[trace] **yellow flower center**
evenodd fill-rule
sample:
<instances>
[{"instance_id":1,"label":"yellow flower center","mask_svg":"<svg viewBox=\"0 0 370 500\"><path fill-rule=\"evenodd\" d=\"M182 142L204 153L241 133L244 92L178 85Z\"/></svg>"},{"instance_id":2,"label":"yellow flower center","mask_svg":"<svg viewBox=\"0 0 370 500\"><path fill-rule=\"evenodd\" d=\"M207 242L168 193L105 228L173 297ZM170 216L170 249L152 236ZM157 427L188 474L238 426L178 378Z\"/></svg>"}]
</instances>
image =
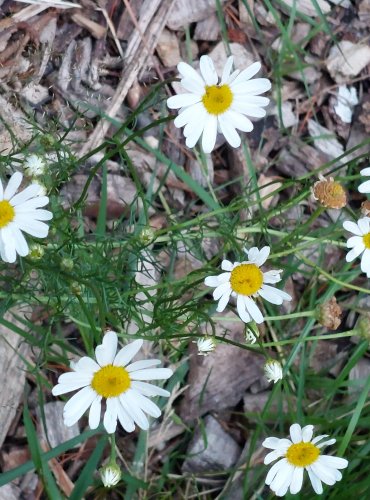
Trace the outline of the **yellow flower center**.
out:
<instances>
[{"instance_id":1,"label":"yellow flower center","mask_svg":"<svg viewBox=\"0 0 370 500\"><path fill-rule=\"evenodd\" d=\"M363 236L363 242L366 248L369 249L370 249L370 233L367 233L367 234ZM0 226L1 228L1 224Z\"/></svg>"},{"instance_id":2,"label":"yellow flower center","mask_svg":"<svg viewBox=\"0 0 370 500\"><path fill-rule=\"evenodd\" d=\"M292 444L288 449L286 453L286 457L289 463L297 467L305 467L310 465L315 462L318 458L320 454L320 449L311 443L300 442L296 444Z\"/></svg>"},{"instance_id":3,"label":"yellow flower center","mask_svg":"<svg viewBox=\"0 0 370 500\"><path fill-rule=\"evenodd\" d=\"M107 365L102 368L94 374L91 384L92 388L100 395L105 398L114 397L118 396L127 390L131 385L129 374L123 367L119 366Z\"/></svg>"},{"instance_id":4,"label":"yellow flower center","mask_svg":"<svg viewBox=\"0 0 370 500\"><path fill-rule=\"evenodd\" d=\"M231 106L233 99L233 95L231 90L228 85L222 85L220 86L214 85L210 86L206 86L206 91L202 98L202 101L206 109L210 114L214 115L218 115L224 113Z\"/></svg>"},{"instance_id":5,"label":"yellow flower center","mask_svg":"<svg viewBox=\"0 0 370 500\"><path fill-rule=\"evenodd\" d=\"M15 214L15 212L13 207L7 200L4 200L0 201L0 229L6 226L11 222L13 221Z\"/></svg>"},{"instance_id":6,"label":"yellow flower center","mask_svg":"<svg viewBox=\"0 0 370 500\"><path fill-rule=\"evenodd\" d=\"M252 295L258 291L263 283L263 274L260 270L259 267L254 264L240 264L231 271L230 284L233 291L239 294L244 295Z\"/></svg>"}]
</instances>

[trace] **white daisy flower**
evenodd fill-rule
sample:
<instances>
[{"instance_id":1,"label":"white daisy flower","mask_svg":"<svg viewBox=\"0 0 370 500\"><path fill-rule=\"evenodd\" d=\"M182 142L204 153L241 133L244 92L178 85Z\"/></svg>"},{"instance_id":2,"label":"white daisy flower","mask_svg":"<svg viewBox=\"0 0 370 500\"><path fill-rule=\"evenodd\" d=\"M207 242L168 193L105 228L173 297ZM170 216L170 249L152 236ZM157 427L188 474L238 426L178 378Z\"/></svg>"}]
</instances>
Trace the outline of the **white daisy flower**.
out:
<instances>
[{"instance_id":1,"label":"white daisy flower","mask_svg":"<svg viewBox=\"0 0 370 500\"><path fill-rule=\"evenodd\" d=\"M198 355L202 355L206 356L207 355L215 349L216 345L216 340L211 337L206 337L202 338L199 338L196 342L198 350Z\"/></svg>"},{"instance_id":2,"label":"white daisy flower","mask_svg":"<svg viewBox=\"0 0 370 500\"><path fill-rule=\"evenodd\" d=\"M347 241L347 247L352 249L346 254L346 262L352 262L356 258L362 254L361 261L361 271L367 274L367 277L370 277L370 217L366 217L359 219L357 223L350 221L345 221L343 224L344 229L356 235L351 237Z\"/></svg>"},{"instance_id":3,"label":"white daisy flower","mask_svg":"<svg viewBox=\"0 0 370 500\"><path fill-rule=\"evenodd\" d=\"M128 432L134 431L136 425L145 430L149 429L149 422L144 412L151 416L156 418L162 415L160 409L147 396L162 396L167 397L171 394L163 389L142 381L168 379L172 374L172 370L168 368L151 368L161 363L156 359L138 361L128 364L141 348L143 341L137 340L125 346L116 355L118 342L117 335L114 331L108 331L104 336L102 344L97 346L95 350L96 361L89 357L82 357L78 362L73 364L73 371L61 375L51 393L55 396L79 390L65 405L63 413L65 426L71 426L77 422L89 407L89 425L91 429L97 428L100 422L102 398L106 399L106 408L103 421L107 433L115 433L118 419L124 429Z\"/></svg>"},{"instance_id":4,"label":"white daisy flower","mask_svg":"<svg viewBox=\"0 0 370 500\"><path fill-rule=\"evenodd\" d=\"M265 375L268 382L272 382L276 383L283 378L283 372L281 364L278 361L270 359L265 363L264 368Z\"/></svg>"},{"instance_id":5,"label":"white daisy flower","mask_svg":"<svg viewBox=\"0 0 370 500\"><path fill-rule=\"evenodd\" d=\"M247 323L253 320L257 323L262 323L264 319L262 314L253 298L261 297L273 304L281 305L284 300L289 301L292 299L290 295L283 291L269 285L281 281L280 274L283 270L273 270L266 272L262 272L260 268L268 258L270 251L270 247L266 246L259 250L255 246L249 250L245 249L248 259L247 261L231 263L229 260L222 260L221 269L225 272L217 276L210 276L205 279L205 285L215 287L213 294L214 299L218 301L217 311L222 312L225 308L231 296L236 297L238 313L243 322Z\"/></svg>"},{"instance_id":6,"label":"white daisy flower","mask_svg":"<svg viewBox=\"0 0 370 500\"><path fill-rule=\"evenodd\" d=\"M22 231L38 238L46 238L49 228L43 221L52 219L52 212L39 208L48 204L49 200L48 196L39 196L40 185L32 184L22 191L17 194L16 193L23 179L22 173L16 172L10 178L5 191L0 179L0 254L2 259L6 262L13 263L16 259L16 255L25 256L29 254L29 247L23 235Z\"/></svg>"},{"instance_id":7,"label":"white daisy flower","mask_svg":"<svg viewBox=\"0 0 370 500\"><path fill-rule=\"evenodd\" d=\"M370 180L366 180L368 181L365 181L359 185L358 190L360 193L369 194L370 192ZM362 169L360 172L361 175L366 176L370 176L370 167L369 167Z\"/></svg>"},{"instance_id":8,"label":"white daisy flower","mask_svg":"<svg viewBox=\"0 0 370 500\"><path fill-rule=\"evenodd\" d=\"M109 464L101 468L99 472L100 472L101 479L103 483L106 488L112 488L110 487L117 485L120 480L122 475L120 467L115 463L109 463Z\"/></svg>"},{"instance_id":9,"label":"white daisy flower","mask_svg":"<svg viewBox=\"0 0 370 500\"><path fill-rule=\"evenodd\" d=\"M31 176L31 177L35 176L39 176L45 173L46 167L46 165L43 159L39 156L35 154L31 154L26 160L24 166L27 175Z\"/></svg>"},{"instance_id":10,"label":"white daisy flower","mask_svg":"<svg viewBox=\"0 0 370 500\"><path fill-rule=\"evenodd\" d=\"M251 79L261 68L261 63L257 61L242 71L237 70L232 73L233 57L228 58L224 68L220 82L212 60L209 56L204 55L200 59L200 68L201 76L188 64L180 62L177 67L181 77L181 85L188 93L172 96L167 100L167 104L170 109L180 109L180 113L174 121L176 128L184 127L184 135L186 139L186 145L190 148L194 147L202 134L202 146L205 153L210 153L214 148L218 131L222 133L229 144L233 147L239 147L242 142L236 129L250 133L253 129L253 124L246 116L261 118L267 114L263 108L269 104L269 98L258 96L271 89L271 82L265 78Z\"/></svg>"},{"instance_id":11,"label":"white daisy flower","mask_svg":"<svg viewBox=\"0 0 370 500\"><path fill-rule=\"evenodd\" d=\"M278 459L281 459L272 466L267 475L265 482L277 496L284 496L289 489L291 494L296 494L301 490L303 482L303 474L305 469L307 471L314 491L318 494L322 494L323 490L322 483L329 485L334 485L336 481L341 481L342 475L339 469L345 469L348 465L348 461L342 458L321 454L321 448L335 443L336 439L332 439L321 441L329 436L327 435L321 435L312 439L314 426L308 425L302 428L296 423L290 427L290 439L281 439L274 437L269 437L261 444L265 447L273 450L265 456L264 463L267 465Z\"/></svg>"}]
</instances>

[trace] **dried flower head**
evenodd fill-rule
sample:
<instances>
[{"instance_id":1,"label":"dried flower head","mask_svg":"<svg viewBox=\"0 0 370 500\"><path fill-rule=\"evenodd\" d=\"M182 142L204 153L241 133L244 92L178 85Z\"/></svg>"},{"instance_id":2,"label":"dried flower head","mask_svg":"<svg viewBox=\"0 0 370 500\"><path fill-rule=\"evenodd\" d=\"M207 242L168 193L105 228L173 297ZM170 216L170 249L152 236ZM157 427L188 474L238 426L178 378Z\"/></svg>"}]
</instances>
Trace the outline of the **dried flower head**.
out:
<instances>
[{"instance_id":1,"label":"dried flower head","mask_svg":"<svg viewBox=\"0 0 370 500\"><path fill-rule=\"evenodd\" d=\"M361 213L365 216L369 216L370 214L370 200L365 200L361 205Z\"/></svg>"},{"instance_id":2,"label":"dried flower head","mask_svg":"<svg viewBox=\"0 0 370 500\"><path fill-rule=\"evenodd\" d=\"M198 351L198 355L201 355L206 356L211 352L213 352L216 346L216 342L214 338L210 337L203 337L194 342L197 344Z\"/></svg>"},{"instance_id":3,"label":"dried flower head","mask_svg":"<svg viewBox=\"0 0 370 500\"><path fill-rule=\"evenodd\" d=\"M323 303L318 305L316 309L316 316L319 323L327 328L331 330L336 330L340 326L341 322L341 316L342 312L341 308L337 303L335 296L333 297Z\"/></svg>"},{"instance_id":4,"label":"dried flower head","mask_svg":"<svg viewBox=\"0 0 370 500\"><path fill-rule=\"evenodd\" d=\"M331 177L326 179L321 175L319 175L319 181L315 182L315 183L312 189L312 192L314 199L319 201L323 206L327 208L338 209L343 208L347 203L347 195L345 190L342 185Z\"/></svg>"}]
</instances>

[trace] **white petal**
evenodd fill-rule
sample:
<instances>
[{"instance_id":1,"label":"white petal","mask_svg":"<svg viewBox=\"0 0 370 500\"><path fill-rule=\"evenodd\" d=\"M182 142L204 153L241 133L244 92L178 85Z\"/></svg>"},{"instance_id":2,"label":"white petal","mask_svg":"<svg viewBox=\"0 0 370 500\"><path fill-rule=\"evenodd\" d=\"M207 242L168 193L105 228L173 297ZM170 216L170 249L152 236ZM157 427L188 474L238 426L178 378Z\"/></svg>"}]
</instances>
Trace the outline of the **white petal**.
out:
<instances>
[{"instance_id":1,"label":"white petal","mask_svg":"<svg viewBox=\"0 0 370 500\"><path fill-rule=\"evenodd\" d=\"M40 238L44 238L48 235L49 227L44 223L39 221L26 218L23 214L21 217L17 217L17 224L18 228L30 235L36 237Z\"/></svg>"},{"instance_id":2,"label":"white petal","mask_svg":"<svg viewBox=\"0 0 370 500\"><path fill-rule=\"evenodd\" d=\"M184 129L184 135L186 138L186 143L187 147L192 148L195 146L204 130L205 125L207 117L207 113L203 107L198 113L197 118L188 123Z\"/></svg>"},{"instance_id":3,"label":"white petal","mask_svg":"<svg viewBox=\"0 0 370 500\"><path fill-rule=\"evenodd\" d=\"M278 449L267 454L264 459L264 464L267 465L279 458L283 457L284 456L284 452Z\"/></svg>"},{"instance_id":4,"label":"white petal","mask_svg":"<svg viewBox=\"0 0 370 500\"><path fill-rule=\"evenodd\" d=\"M90 384L88 382L86 385L85 381L83 381L78 379L74 382L70 382L66 384L64 383L60 384L59 382L56 386L54 386L52 390L52 394L55 396L68 393L82 388Z\"/></svg>"},{"instance_id":5,"label":"white petal","mask_svg":"<svg viewBox=\"0 0 370 500\"><path fill-rule=\"evenodd\" d=\"M118 418L119 420L121 425L126 432L133 432L135 429L135 425L133 420L129 415L122 405L120 400L120 403L118 409Z\"/></svg>"},{"instance_id":6,"label":"white petal","mask_svg":"<svg viewBox=\"0 0 370 500\"><path fill-rule=\"evenodd\" d=\"M126 366L126 368L127 372L131 372L137 370L147 368L161 364L161 361L157 359L151 359L147 360L143 360L137 361Z\"/></svg>"},{"instance_id":7,"label":"white petal","mask_svg":"<svg viewBox=\"0 0 370 500\"><path fill-rule=\"evenodd\" d=\"M348 231L358 236L362 236L362 233L360 229L357 224L351 221L344 221L343 224L343 228Z\"/></svg>"},{"instance_id":8,"label":"white petal","mask_svg":"<svg viewBox=\"0 0 370 500\"><path fill-rule=\"evenodd\" d=\"M360 174L366 176L370 176L370 167L367 167L365 168L361 170L360 169Z\"/></svg>"},{"instance_id":9,"label":"white petal","mask_svg":"<svg viewBox=\"0 0 370 500\"><path fill-rule=\"evenodd\" d=\"M223 312L227 305L229 301L231 293L231 287L229 291L224 293L224 294L220 299L216 308L217 312Z\"/></svg>"},{"instance_id":10,"label":"white petal","mask_svg":"<svg viewBox=\"0 0 370 500\"><path fill-rule=\"evenodd\" d=\"M364 217L364 218L359 219L357 224L363 235L369 233L370 226L369 225L370 220L368 217Z\"/></svg>"},{"instance_id":11,"label":"white petal","mask_svg":"<svg viewBox=\"0 0 370 500\"><path fill-rule=\"evenodd\" d=\"M286 458L284 458L274 464L269 470L265 480L266 485L270 485L272 481L273 481L275 477L286 465L288 463Z\"/></svg>"},{"instance_id":12,"label":"white petal","mask_svg":"<svg viewBox=\"0 0 370 500\"><path fill-rule=\"evenodd\" d=\"M254 300L247 296L244 296L244 301L246 305L247 310L255 322L258 324L262 323L264 320L263 315L254 301Z\"/></svg>"},{"instance_id":13,"label":"white petal","mask_svg":"<svg viewBox=\"0 0 370 500\"><path fill-rule=\"evenodd\" d=\"M218 82L218 76L216 71L212 60L209 56L205 55L203 55L200 59L200 70L204 80L208 86L216 85Z\"/></svg>"},{"instance_id":14,"label":"white petal","mask_svg":"<svg viewBox=\"0 0 370 500\"><path fill-rule=\"evenodd\" d=\"M259 62L255 62L239 73L239 74L235 79L232 84L232 86L236 84L250 80L252 78L260 71L261 67L261 63Z\"/></svg>"},{"instance_id":15,"label":"white petal","mask_svg":"<svg viewBox=\"0 0 370 500\"><path fill-rule=\"evenodd\" d=\"M74 364L73 369L77 372L85 372L89 374L93 374L94 373L100 369L100 367L96 362L96 361L89 357L85 356L84 356L76 363Z\"/></svg>"},{"instance_id":16,"label":"white petal","mask_svg":"<svg viewBox=\"0 0 370 500\"><path fill-rule=\"evenodd\" d=\"M361 261L361 270L366 273L370 272L370 249L368 249L366 248L362 256Z\"/></svg>"},{"instance_id":17,"label":"white petal","mask_svg":"<svg viewBox=\"0 0 370 500\"><path fill-rule=\"evenodd\" d=\"M224 67L221 79L221 84L228 83L233 64L233 56L229 56Z\"/></svg>"},{"instance_id":18,"label":"white petal","mask_svg":"<svg viewBox=\"0 0 370 500\"><path fill-rule=\"evenodd\" d=\"M199 84L204 86L204 82L200 75L198 73L193 67L188 64L184 62L180 62L177 66L177 68L182 78L191 79L192 79L198 82Z\"/></svg>"},{"instance_id":19,"label":"white petal","mask_svg":"<svg viewBox=\"0 0 370 500\"><path fill-rule=\"evenodd\" d=\"M368 180L359 185L358 190L361 193L370 193L370 181ZM367 170L366 168L365 170Z\"/></svg>"},{"instance_id":20,"label":"white petal","mask_svg":"<svg viewBox=\"0 0 370 500\"><path fill-rule=\"evenodd\" d=\"M203 81L199 82L199 81L192 78L182 78L181 83L182 87L187 91L194 94L198 94L201 97L205 92L205 86Z\"/></svg>"},{"instance_id":21,"label":"white petal","mask_svg":"<svg viewBox=\"0 0 370 500\"><path fill-rule=\"evenodd\" d=\"M245 251L246 252L248 257L248 261L255 263L257 262L259 258L260 252L257 247L253 247L248 250L246 248Z\"/></svg>"},{"instance_id":22,"label":"white petal","mask_svg":"<svg viewBox=\"0 0 370 500\"><path fill-rule=\"evenodd\" d=\"M199 115L199 113L204 111L204 107L202 103L198 103L196 104L183 109L174 120L174 125L178 128L182 127L188 123L197 122L197 118Z\"/></svg>"},{"instance_id":23,"label":"white petal","mask_svg":"<svg viewBox=\"0 0 370 500\"><path fill-rule=\"evenodd\" d=\"M347 246L347 248L356 247L354 246L361 245L364 249L363 237L361 236L353 236L348 239L346 244Z\"/></svg>"},{"instance_id":24,"label":"white petal","mask_svg":"<svg viewBox=\"0 0 370 500\"><path fill-rule=\"evenodd\" d=\"M40 191L40 186L37 184L32 184L26 188L22 191L14 196L10 201L11 205L16 206L19 204L23 203L31 198L37 196Z\"/></svg>"},{"instance_id":25,"label":"white petal","mask_svg":"<svg viewBox=\"0 0 370 500\"><path fill-rule=\"evenodd\" d=\"M66 426L71 426L79 420L89 407L95 399L97 395L93 389L89 386L82 389L78 392L65 404L63 412L64 419Z\"/></svg>"},{"instance_id":26,"label":"white petal","mask_svg":"<svg viewBox=\"0 0 370 500\"><path fill-rule=\"evenodd\" d=\"M271 89L271 83L269 79L263 78L258 78L245 82L237 83L233 82L232 87L232 91L237 95L248 94L246 95L252 94L252 95L256 94L257 95L265 92Z\"/></svg>"},{"instance_id":27,"label":"white petal","mask_svg":"<svg viewBox=\"0 0 370 500\"><path fill-rule=\"evenodd\" d=\"M113 331L108 331L104 336L101 345L96 346L95 353L96 359L100 366L104 366L112 364L116 354L118 342L117 334Z\"/></svg>"},{"instance_id":28,"label":"white petal","mask_svg":"<svg viewBox=\"0 0 370 500\"><path fill-rule=\"evenodd\" d=\"M312 472L324 483L328 485L333 485L336 481L335 474L332 469L326 467L319 464L319 460L317 460L317 461L310 465Z\"/></svg>"},{"instance_id":29,"label":"white petal","mask_svg":"<svg viewBox=\"0 0 370 500\"><path fill-rule=\"evenodd\" d=\"M10 200L14 195L18 189L22 181L23 175L19 172L15 172L11 177L8 182L7 187L6 187L3 195L3 199Z\"/></svg>"},{"instance_id":30,"label":"white petal","mask_svg":"<svg viewBox=\"0 0 370 500\"><path fill-rule=\"evenodd\" d=\"M348 465L348 460L344 459L344 458L327 455L320 455L319 460L318 458L318 463L331 468L339 469L343 469L347 467Z\"/></svg>"},{"instance_id":31,"label":"white petal","mask_svg":"<svg viewBox=\"0 0 370 500\"><path fill-rule=\"evenodd\" d=\"M1 181L1 178L0 181L0 201L3 200L3 196L4 192L3 189L3 185Z\"/></svg>"},{"instance_id":32,"label":"white petal","mask_svg":"<svg viewBox=\"0 0 370 500\"><path fill-rule=\"evenodd\" d=\"M281 277L280 275L282 272L282 270L271 270L264 273L263 274L263 282L266 284L275 284L281 281Z\"/></svg>"},{"instance_id":33,"label":"white petal","mask_svg":"<svg viewBox=\"0 0 370 500\"><path fill-rule=\"evenodd\" d=\"M335 443L337 439L333 438L322 442L317 445L318 448L322 448L326 446L329 446Z\"/></svg>"},{"instance_id":34,"label":"white petal","mask_svg":"<svg viewBox=\"0 0 370 500\"><path fill-rule=\"evenodd\" d=\"M302 428L302 438L303 442L307 442L306 443L311 441L313 434L314 425L308 425Z\"/></svg>"},{"instance_id":35,"label":"white petal","mask_svg":"<svg viewBox=\"0 0 370 500\"><path fill-rule=\"evenodd\" d=\"M160 409L156 404L146 397L139 392L132 389L129 389L129 391L126 391L132 393L132 397L135 398L136 401L138 405L144 412L153 417L156 418L160 417L161 413Z\"/></svg>"},{"instance_id":36,"label":"white petal","mask_svg":"<svg viewBox=\"0 0 370 500\"><path fill-rule=\"evenodd\" d=\"M117 354L113 362L114 367L115 366L124 366L128 364L141 348L144 340L138 339L122 348Z\"/></svg>"},{"instance_id":37,"label":"white petal","mask_svg":"<svg viewBox=\"0 0 370 500\"><path fill-rule=\"evenodd\" d=\"M270 252L270 248L269 246L265 246L259 251L259 255L258 256L255 260L256 265L260 267L261 266L265 263L269 256Z\"/></svg>"},{"instance_id":38,"label":"white petal","mask_svg":"<svg viewBox=\"0 0 370 500\"><path fill-rule=\"evenodd\" d=\"M301 426L297 423L296 423L290 426L290 433L291 439L294 444L301 442L302 442L302 437Z\"/></svg>"},{"instance_id":39,"label":"white petal","mask_svg":"<svg viewBox=\"0 0 370 500\"><path fill-rule=\"evenodd\" d=\"M246 304L245 306L244 298L242 295L238 295L237 298L237 311L239 315L239 316L244 323L249 323L251 320L251 318L249 314L246 309Z\"/></svg>"},{"instance_id":40,"label":"white petal","mask_svg":"<svg viewBox=\"0 0 370 500\"><path fill-rule=\"evenodd\" d=\"M260 107L256 106L254 106L245 102L237 100L234 100L232 104L230 109L239 113L245 114L245 115L257 118L262 118L266 116L266 110Z\"/></svg>"},{"instance_id":41,"label":"white petal","mask_svg":"<svg viewBox=\"0 0 370 500\"><path fill-rule=\"evenodd\" d=\"M347 262L351 262L361 254L365 249L365 245L363 244L361 244L351 249L346 255L346 260Z\"/></svg>"},{"instance_id":42,"label":"white petal","mask_svg":"<svg viewBox=\"0 0 370 500\"><path fill-rule=\"evenodd\" d=\"M154 368L152 369L148 369L140 370L133 372L131 372L130 377L133 380L158 380L167 379L171 377L173 373L172 369L166 368Z\"/></svg>"},{"instance_id":43,"label":"white petal","mask_svg":"<svg viewBox=\"0 0 370 500\"><path fill-rule=\"evenodd\" d=\"M284 438L282 439L274 437L271 437L267 438L263 441L262 446L272 449L282 449L286 450L292 443L289 439Z\"/></svg>"},{"instance_id":44,"label":"white petal","mask_svg":"<svg viewBox=\"0 0 370 500\"><path fill-rule=\"evenodd\" d=\"M60 384L69 385L67 384L73 385L76 383L80 383L85 385L89 385L92 379L92 375L89 373L78 373L74 371L72 372L67 372L60 375L58 379L58 383Z\"/></svg>"},{"instance_id":45,"label":"white petal","mask_svg":"<svg viewBox=\"0 0 370 500\"><path fill-rule=\"evenodd\" d=\"M132 381L131 383L131 387L146 396L152 397L155 396L169 397L170 396L170 392L152 384L140 381Z\"/></svg>"},{"instance_id":46,"label":"white petal","mask_svg":"<svg viewBox=\"0 0 370 500\"><path fill-rule=\"evenodd\" d=\"M290 487L290 492L291 494L295 494L299 492L301 490L303 482L303 476L304 468L302 467L295 467L291 480Z\"/></svg>"},{"instance_id":47,"label":"white petal","mask_svg":"<svg viewBox=\"0 0 370 500\"><path fill-rule=\"evenodd\" d=\"M290 485L294 470L294 466L293 466L287 462L283 466L270 485L270 488L274 491L277 496L283 496L286 492Z\"/></svg>"},{"instance_id":48,"label":"white petal","mask_svg":"<svg viewBox=\"0 0 370 500\"><path fill-rule=\"evenodd\" d=\"M321 481L311 469L311 468L309 465L306 469L308 473L312 486L316 494L321 494L323 493L323 489Z\"/></svg>"},{"instance_id":49,"label":"white petal","mask_svg":"<svg viewBox=\"0 0 370 500\"><path fill-rule=\"evenodd\" d=\"M251 132L253 129L253 125L251 121L245 116L239 112L230 109L224 113L224 118L235 128L242 131L247 132Z\"/></svg>"},{"instance_id":50,"label":"white petal","mask_svg":"<svg viewBox=\"0 0 370 500\"><path fill-rule=\"evenodd\" d=\"M1 229L2 235L2 239L4 243L4 251L6 258L5 260L10 263L11 263L15 262L16 258L16 254L15 241L13 237L13 232L10 225L6 226Z\"/></svg>"},{"instance_id":51,"label":"white petal","mask_svg":"<svg viewBox=\"0 0 370 500\"><path fill-rule=\"evenodd\" d=\"M223 260L221 264L221 269L228 272L232 271L233 267L233 264L231 262L227 260Z\"/></svg>"},{"instance_id":52,"label":"white petal","mask_svg":"<svg viewBox=\"0 0 370 500\"><path fill-rule=\"evenodd\" d=\"M29 248L27 243L23 235L19 229L15 226L13 226L12 231L12 233L14 240L16 252L21 256L27 256L29 252Z\"/></svg>"},{"instance_id":53,"label":"white petal","mask_svg":"<svg viewBox=\"0 0 370 500\"><path fill-rule=\"evenodd\" d=\"M202 138L202 148L205 153L211 153L215 146L217 134L217 119L216 115L209 114L206 116Z\"/></svg>"},{"instance_id":54,"label":"white petal","mask_svg":"<svg viewBox=\"0 0 370 500\"><path fill-rule=\"evenodd\" d=\"M224 115L219 115L218 118L219 123L221 131L224 136L226 140L232 147L236 148L240 146L241 142L240 136L232 125L227 119Z\"/></svg>"},{"instance_id":55,"label":"white petal","mask_svg":"<svg viewBox=\"0 0 370 500\"><path fill-rule=\"evenodd\" d=\"M218 285L217 287L213 292L213 297L216 301L220 299L224 294L229 294L230 296L231 290L231 286L229 282L228 282Z\"/></svg>"},{"instance_id":56,"label":"white petal","mask_svg":"<svg viewBox=\"0 0 370 500\"><path fill-rule=\"evenodd\" d=\"M204 283L207 286L212 287L216 287L219 285L218 276L210 276L205 278Z\"/></svg>"},{"instance_id":57,"label":"white petal","mask_svg":"<svg viewBox=\"0 0 370 500\"><path fill-rule=\"evenodd\" d=\"M46 196L39 196L35 198L33 198L21 204L16 206L16 212L20 211L25 212L32 210L32 211L36 209L44 206L48 204L50 199Z\"/></svg>"},{"instance_id":58,"label":"white petal","mask_svg":"<svg viewBox=\"0 0 370 500\"><path fill-rule=\"evenodd\" d=\"M106 410L104 416L103 423L106 430L108 434L113 434L116 430L117 425L118 409L120 403L118 397L110 397L112 398L107 398L106 403Z\"/></svg>"},{"instance_id":59,"label":"white petal","mask_svg":"<svg viewBox=\"0 0 370 500\"><path fill-rule=\"evenodd\" d=\"M97 396L91 405L89 413L89 426L91 429L95 429L99 426L101 413L101 402L102 398L101 396Z\"/></svg>"},{"instance_id":60,"label":"white petal","mask_svg":"<svg viewBox=\"0 0 370 500\"><path fill-rule=\"evenodd\" d=\"M259 291L259 295L271 303L277 305L281 305L283 302L283 300L290 301L293 299L290 295L283 291L272 287L268 285L263 284L260 290Z\"/></svg>"},{"instance_id":61,"label":"white petal","mask_svg":"<svg viewBox=\"0 0 370 500\"><path fill-rule=\"evenodd\" d=\"M123 408L139 427L146 431L149 427L149 423L147 418L143 412L138 406L135 400L132 395L127 392L120 395L119 399L121 404Z\"/></svg>"},{"instance_id":62,"label":"white petal","mask_svg":"<svg viewBox=\"0 0 370 500\"><path fill-rule=\"evenodd\" d=\"M313 443L311 444L315 444L317 443L321 440L329 436L327 435L319 435L314 438L313 438L311 442Z\"/></svg>"},{"instance_id":63,"label":"white petal","mask_svg":"<svg viewBox=\"0 0 370 500\"><path fill-rule=\"evenodd\" d=\"M193 105L199 102L200 102L201 98L198 94L188 93L184 94L179 94L171 97L167 99L167 106L171 109L176 109Z\"/></svg>"}]
</instances>

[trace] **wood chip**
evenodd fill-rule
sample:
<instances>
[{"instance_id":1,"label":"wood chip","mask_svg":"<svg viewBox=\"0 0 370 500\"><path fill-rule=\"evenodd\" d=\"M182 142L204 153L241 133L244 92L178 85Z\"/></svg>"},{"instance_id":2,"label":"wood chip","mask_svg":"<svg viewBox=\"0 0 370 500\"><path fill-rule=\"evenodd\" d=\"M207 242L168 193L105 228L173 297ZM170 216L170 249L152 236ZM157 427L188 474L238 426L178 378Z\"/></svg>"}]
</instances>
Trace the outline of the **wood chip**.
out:
<instances>
[{"instance_id":1,"label":"wood chip","mask_svg":"<svg viewBox=\"0 0 370 500\"><path fill-rule=\"evenodd\" d=\"M203 20L213 13L217 11L217 3L213 0L174 0L174 6L168 19L167 24L170 29L175 30L181 29L191 23ZM221 5L227 1L225 0L220 0Z\"/></svg>"},{"instance_id":2,"label":"wood chip","mask_svg":"<svg viewBox=\"0 0 370 500\"><path fill-rule=\"evenodd\" d=\"M26 372L27 368L23 360L27 357L31 347L27 342L24 342L22 337L6 326L0 325L0 362L1 366L0 377L0 387L7 389L0 391L0 448L4 440L16 414L18 406L23 395ZM2 318L10 323L23 330L26 327L15 317L17 316L23 319L32 311L28 306L19 307L7 311Z\"/></svg>"},{"instance_id":3,"label":"wood chip","mask_svg":"<svg viewBox=\"0 0 370 500\"><path fill-rule=\"evenodd\" d=\"M80 26L88 30L94 38L99 39L103 38L106 34L107 28L96 22L87 17L79 12L75 12L71 17L74 22Z\"/></svg>"},{"instance_id":4,"label":"wood chip","mask_svg":"<svg viewBox=\"0 0 370 500\"><path fill-rule=\"evenodd\" d=\"M317 8L318 7L323 15L327 13L330 12L331 8L330 4L325 0L315 0L315 2L311 0L283 0L283 4L284 3L291 8L295 8L301 13L311 17L319 17L320 13Z\"/></svg>"},{"instance_id":5,"label":"wood chip","mask_svg":"<svg viewBox=\"0 0 370 500\"><path fill-rule=\"evenodd\" d=\"M172 67L177 65L181 60L179 43L178 38L175 34L168 30L164 29L159 37L157 46L156 50L162 62L165 67Z\"/></svg>"},{"instance_id":6,"label":"wood chip","mask_svg":"<svg viewBox=\"0 0 370 500\"><path fill-rule=\"evenodd\" d=\"M334 80L339 83L345 83L350 78L357 76L366 66L370 64L370 46L363 44L356 44L346 40L344 40L333 46L330 51L328 58L326 60L327 69Z\"/></svg>"},{"instance_id":7,"label":"wood chip","mask_svg":"<svg viewBox=\"0 0 370 500\"><path fill-rule=\"evenodd\" d=\"M195 30L193 39L196 40L214 41L218 41L220 36L220 25L216 14L213 13L205 19L197 23Z\"/></svg>"},{"instance_id":8,"label":"wood chip","mask_svg":"<svg viewBox=\"0 0 370 500\"><path fill-rule=\"evenodd\" d=\"M326 155L329 159L333 159L338 157L342 155L344 151L343 146L339 142L333 132L322 126L313 120L308 120L308 130L310 135L313 139L314 144L316 148ZM338 162L342 163L347 160L343 159Z\"/></svg>"}]
</instances>

